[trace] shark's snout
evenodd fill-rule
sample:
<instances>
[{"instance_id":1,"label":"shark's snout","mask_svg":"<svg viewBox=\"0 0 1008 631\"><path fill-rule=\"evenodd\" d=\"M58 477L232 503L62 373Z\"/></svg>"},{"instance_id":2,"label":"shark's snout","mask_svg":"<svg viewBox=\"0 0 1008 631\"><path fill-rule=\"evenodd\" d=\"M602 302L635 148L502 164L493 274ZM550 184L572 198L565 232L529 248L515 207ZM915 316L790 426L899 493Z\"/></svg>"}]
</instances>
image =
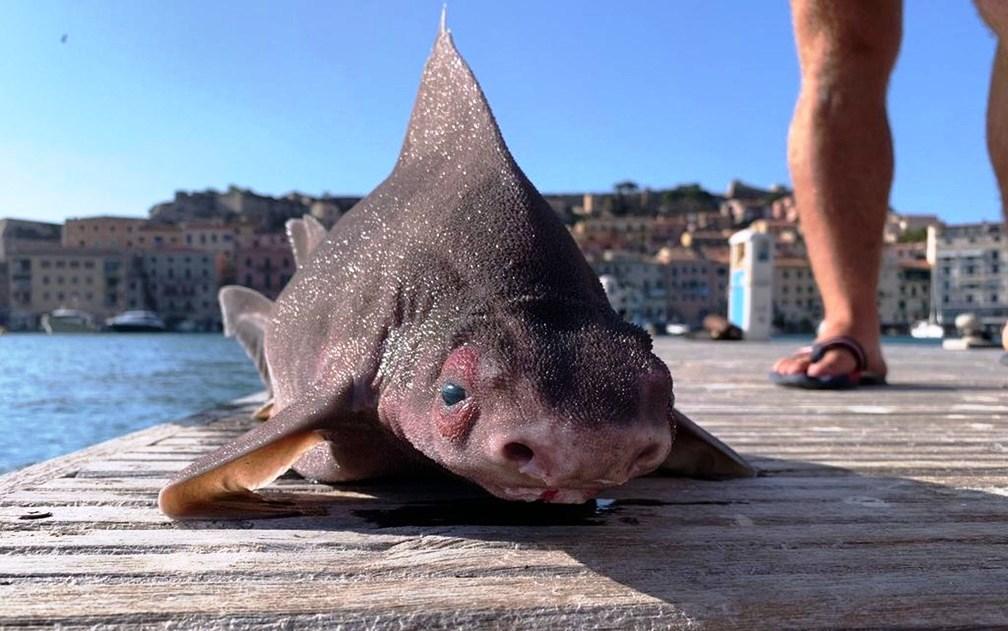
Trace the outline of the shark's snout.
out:
<instances>
[{"instance_id":1,"label":"shark's snout","mask_svg":"<svg viewBox=\"0 0 1008 631\"><path fill-rule=\"evenodd\" d=\"M631 425L618 428L565 428L554 421L544 421L492 434L486 442L486 457L512 481L524 480L528 485L550 489L599 489L624 483L629 479L655 470L667 457L671 444L671 436L667 423L636 422Z\"/></svg>"}]
</instances>

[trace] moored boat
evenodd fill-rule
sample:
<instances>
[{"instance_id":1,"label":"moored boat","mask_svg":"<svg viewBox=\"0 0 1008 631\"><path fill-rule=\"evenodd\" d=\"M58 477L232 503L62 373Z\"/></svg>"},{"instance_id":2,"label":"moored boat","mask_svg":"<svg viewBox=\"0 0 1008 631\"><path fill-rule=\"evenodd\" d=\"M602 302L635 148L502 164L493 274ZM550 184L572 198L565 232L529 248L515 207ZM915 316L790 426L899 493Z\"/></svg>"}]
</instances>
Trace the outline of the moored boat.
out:
<instances>
[{"instance_id":1,"label":"moored boat","mask_svg":"<svg viewBox=\"0 0 1008 631\"><path fill-rule=\"evenodd\" d=\"M106 326L111 330L117 332L162 332L166 330L166 326L163 320L155 312L136 310L134 311L126 311L106 320Z\"/></svg>"},{"instance_id":2,"label":"moored boat","mask_svg":"<svg viewBox=\"0 0 1008 631\"><path fill-rule=\"evenodd\" d=\"M944 337L944 328L939 323L922 320L914 324L910 331L911 336L918 339L940 339Z\"/></svg>"},{"instance_id":3,"label":"moored boat","mask_svg":"<svg viewBox=\"0 0 1008 631\"><path fill-rule=\"evenodd\" d=\"M46 334L63 333L81 333L97 331L97 327L92 316L86 312L74 309L61 308L43 315L41 319L41 325Z\"/></svg>"}]
</instances>

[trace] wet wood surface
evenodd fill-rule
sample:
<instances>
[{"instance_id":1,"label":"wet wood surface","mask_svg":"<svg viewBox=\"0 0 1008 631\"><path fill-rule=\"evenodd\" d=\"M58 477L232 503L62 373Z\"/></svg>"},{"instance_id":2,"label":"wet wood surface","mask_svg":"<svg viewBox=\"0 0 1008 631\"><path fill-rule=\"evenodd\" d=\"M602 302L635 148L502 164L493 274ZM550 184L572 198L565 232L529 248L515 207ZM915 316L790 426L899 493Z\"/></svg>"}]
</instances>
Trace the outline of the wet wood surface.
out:
<instances>
[{"instance_id":1,"label":"wet wood surface","mask_svg":"<svg viewBox=\"0 0 1008 631\"><path fill-rule=\"evenodd\" d=\"M752 460L763 472L755 479L722 483L646 477L609 492L593 507L516 506L489 500L476 489L444 480L401 480L332 488L286 476L273 487L312 496L327 507L328 515L263 521L173 523L156 511L156 493L171 473L250 427L251 401L156 427L0 477L0 627L149 625L155 627L529 628L927 628L1008 626L1008 369L998 364L998 351L949 351L900 345L888 348L892 386L847 392L808 392L779 389L767 383L766 372L775 357L791 349L779 343L720 343L660 340L656 346L673 371L679 408Z\"/></svg>"}]
</instances>

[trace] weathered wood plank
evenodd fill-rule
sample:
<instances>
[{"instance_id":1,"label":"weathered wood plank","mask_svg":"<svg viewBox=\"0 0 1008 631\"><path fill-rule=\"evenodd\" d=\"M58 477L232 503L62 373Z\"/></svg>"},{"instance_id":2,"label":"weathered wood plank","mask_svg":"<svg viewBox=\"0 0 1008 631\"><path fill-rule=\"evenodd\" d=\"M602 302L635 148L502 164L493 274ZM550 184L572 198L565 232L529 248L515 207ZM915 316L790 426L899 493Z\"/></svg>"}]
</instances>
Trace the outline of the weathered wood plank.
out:
<instances>
[{"instance_id":1,"label":"weathered wood plank","mask_svg":"<svg viewBox=\"0 0 1008 631\"><path fill-rule=\"evenodd\" d=\"M0 478L0 627L134 625L217 627L342 626L349 628L837 628L1008 626L1008 372L996 367L997 353L953 353L904 346L888 349L896 388L838 393L808 393L771 388L765 370L788 347L780 344L716 344L660 340L656 345L676 376L679 407L747 455L765 472L762 478L724 483L646 477L607 494L595 509L524 522L506 519L473 488L446 480L391 481L334 488L285 477L273 486L327 503L329 516L251 522L169 523L153 507L157 492L170 474L249 428L254 401L156 428Z\"/></svg>"}]
</instances>

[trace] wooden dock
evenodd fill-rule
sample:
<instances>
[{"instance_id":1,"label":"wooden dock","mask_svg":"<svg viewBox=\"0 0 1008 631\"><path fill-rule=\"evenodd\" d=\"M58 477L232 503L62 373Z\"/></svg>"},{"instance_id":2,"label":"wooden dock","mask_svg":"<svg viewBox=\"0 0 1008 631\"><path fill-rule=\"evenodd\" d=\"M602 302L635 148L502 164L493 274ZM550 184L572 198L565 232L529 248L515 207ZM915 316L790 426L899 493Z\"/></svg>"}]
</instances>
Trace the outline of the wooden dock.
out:
<instances>
[{"instance_id":1,"label":"wooden dock","mask_svg":"<svg viewBox=\"0 0 1008 631\"><path fill-rule=\"evenodd\" d=\"M332 489L285 476L276 486L330 500L328 516L248 522L171 523L156 510L155 495L169 474L248 428L253 403L241 404L150 429L0 477L0 627L140 625L179 628L308 627L375 628L761 628L1008 627L1008 369L998 364L996 351L952 352L913 346L887 348L894 386L850 392L803 392L774 388L764 378L772 359L790 348L779 344L660 341L657 347L672 369L680 408L751 459L764 473L756 480L705 482L666 478L644 478L607 494L596 506L571 508L493 503L468 486L444 481L394 481Z\"/></svg>"}]
</instances>

